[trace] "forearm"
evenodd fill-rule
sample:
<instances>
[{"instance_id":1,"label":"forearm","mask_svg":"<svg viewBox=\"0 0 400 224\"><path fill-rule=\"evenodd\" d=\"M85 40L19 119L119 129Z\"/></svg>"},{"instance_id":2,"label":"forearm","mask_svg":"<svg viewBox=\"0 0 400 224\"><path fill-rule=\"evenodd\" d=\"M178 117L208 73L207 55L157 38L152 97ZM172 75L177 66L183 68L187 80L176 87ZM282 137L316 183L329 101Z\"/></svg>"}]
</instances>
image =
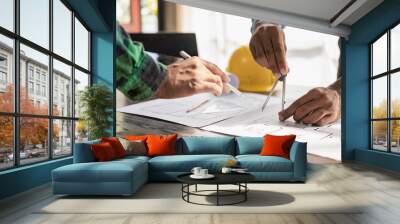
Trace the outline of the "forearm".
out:
<instances>
[{"instance_id":1,"label":"forearm","mask_svg":"<svg viewBox=\"0 0 400 224\"><path fill-rule=\"evenodd\" d=\"M117 47L116 70L116 74L117 88L125 95L133 101L138 101L150 99L158 89L165 78L166 67L153 59L150 55L145 52L143 46L137 42L133 42L128 34L119 29L117 35Z\"/></svg>"}]
</instances>

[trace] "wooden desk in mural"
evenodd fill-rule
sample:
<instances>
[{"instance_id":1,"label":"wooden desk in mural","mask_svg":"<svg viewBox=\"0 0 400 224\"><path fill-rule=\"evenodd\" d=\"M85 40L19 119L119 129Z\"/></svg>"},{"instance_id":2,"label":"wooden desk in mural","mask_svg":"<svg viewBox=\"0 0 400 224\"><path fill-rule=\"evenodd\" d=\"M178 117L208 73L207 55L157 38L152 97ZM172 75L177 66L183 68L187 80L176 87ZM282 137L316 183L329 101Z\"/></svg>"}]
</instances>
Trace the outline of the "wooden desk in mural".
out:
<instances>
[{"instance_id":1,"label":"wooden desk in mural","mask_svg":"<svg viewBox=\"0 0 400 224\"><path fill-rule=\"evenodd\" d=\"M176 133L180 136L223 136L223 134L219 134L207 131L202 130L198 128L194 128L182 125L161 120L153 118L149 118L141 116L136 115L117 112L117 136L122 136L128 134L146 134L150 133L155 134L167 134ZM117 90L117 108L123 106L129 105L135 103L128 99L122 94Z\"/></svg>"},{"instance_id":2,"label":"wooden desk in mural","mask_svg":"<svg viewBox=\"0 0 400 224\"><path fill-rule=\"evenodd\" d=\"M222 134L213 133L213 132L206 131L196 128L189 127L182 125L164 121L151 118L117 112L117 135L120 136L128 134L146 134L150 133L155 134L167 134L176 133L181 136L222 136Z\"/></svg>"}]
</instances>

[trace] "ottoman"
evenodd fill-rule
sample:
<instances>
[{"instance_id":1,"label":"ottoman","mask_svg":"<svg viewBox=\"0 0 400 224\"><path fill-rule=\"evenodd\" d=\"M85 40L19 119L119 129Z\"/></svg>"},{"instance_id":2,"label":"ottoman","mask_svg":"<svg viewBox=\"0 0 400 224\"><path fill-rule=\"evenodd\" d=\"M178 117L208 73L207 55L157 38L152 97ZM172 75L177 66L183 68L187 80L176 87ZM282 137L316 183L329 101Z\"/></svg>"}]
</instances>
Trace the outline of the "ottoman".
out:
<instances>
[{"instance_id":1,"label":"ottoman","mask_svg":"<svg viewBox=\"0 0 400 224\"><path fill-rule=\"evenodd\" d=\"M148 168L147 159L139 158L128 158L130 157L119 160L103 162L76 163L57 168L52 171L53 183L53 193L56 194L81 195L131 195L137 191L141 186L147 182L148 178Z\"/></svg>"}]
</instances>

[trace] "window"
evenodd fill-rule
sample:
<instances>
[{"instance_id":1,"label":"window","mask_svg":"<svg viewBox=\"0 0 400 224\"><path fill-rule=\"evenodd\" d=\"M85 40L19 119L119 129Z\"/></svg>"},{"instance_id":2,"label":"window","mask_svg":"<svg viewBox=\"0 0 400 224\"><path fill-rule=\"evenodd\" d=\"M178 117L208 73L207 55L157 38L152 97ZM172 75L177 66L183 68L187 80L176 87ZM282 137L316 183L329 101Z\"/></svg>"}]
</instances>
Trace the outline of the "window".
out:
<instances>
[{"instance_id":1,"label":"window","mask_svg":"<svg viewBox=\"0 0 400 224\"><path fill-rule=\"evenodd\" d=\"M390 50L391 56L391 69L395 69L399 67L400 67L400 41L399 43L400 37L400 25L397 25L396 27L391 30L391 52Z\"/></svg>"},{"instance_id":2,"label":"window","mask_svg":"<svg viewBox=\"0 0 400 224\"><path fill-rule=\"evenodd\" d=\"M75 62L80 66L85 69L89 69L89 33L79 20L75 17Z\"/></svg>"},{"instance_id":3,"label":"window","mask_svg":"<svg viewBox=\"0 0 400 224\"><path fill-rule=\"evenodd\" d=\"M71 86L72 82L72 67L61 62L55 59L53 61L54 68L53 71L53 80L54 78L53 85L54 96L53 105L53 114L58 114L61 112L59 107L62 106L59 101L58 102L60 96L60 98L61 102L64 103L64 96L70 96L72 95L72 90L70 89L65 89L64 87L65 83L70 83ZM64 113L60 113L64 116L72 117L72 107L68 106ZM72 105L72 100L71 96L70 98L66 100L71 101L67 103L69 104L67 105Z\"/></svg>"},{"instance_id":4,"label":"window","mask_svg":"<svg viewBox=\"0 0 400 224\"><path fill-rule=\"evenodd\" d=\"M14 46L14 40L0 33L0 73L2 77L0 79L0 117L2 112L5 113L12 113L14 110L14 77L13 79L14 73L11 64L13 56ZM1 15L3 8L0 8L0 19L1 21L3 15ZM3 146L0 139L0 150ZM0 161L0 170L1 168L1 159ZM5 59L8 59L6 63ZM2 23L0 22L0 27ZM4 3L2 2L0 5ZM1 140L1 134L0 137ZM6 144L9 145L11 144Z\"/></svg>"},{"instance_id":5,"label":"window","mask_svg":"<svg viewBox=\"0 0 400 224\"><path fill-rule=\"evenodd\" d=\"M7 63L8 65L7 56L1 53L0 56L0 91L5 92L6 90L6 86L8 82L7 79L7 72L8 68Z\"/></svg>"},{"instance_id":6,"label":"window","mask_svg":"<svg viewBox=\"0 0 400 224\"><path fill-rule=\"evenodd\" d=\"M13 21L14 15L14 9L13 11L14 5L14 0L1 0L0 7L0 26L11 31L15 30L14 29L14 19Z\"/></svg>"},{"instance_id":7,"label":"window","mask_svg":"<svg viewBox=\"0 0 400 224\"><path fill-rule=\"evenodd\" d=\"M53 141L54 148L53 153L53 157L59 157L72 154L71 153L72 147L71 148L72 142L72 124L71 120L64 120L56 119L58 120L53 120L53 130L54 134Z\"/></svg>"},{"instance_id":8,"label":"window","mask_svg":"<svg viewBox=\"0 0 400 224\"><path fill-rule=\"evenodd\" d=\"M0 54L0 67L5 68L7 68L7 56L2 54Z\"/></svg>"},{"instance_id":9,"label":"window","mask_svg":"<svg viewBox=\"0 0 400 224\"><path fill-rule=\"evenodd\" d=\"M34 70L32 66L29 66L29 72L28 70L29 78L29 79L33 80L34 78L34 71L32 70Z\"/></svg>"},{"instance_id":10,"label":"window","mask_svg":"<svg viewBox=\"0 0 400 224\"><path fill-rule=\"evenodd\" d=\"M156 0L116 0L116 14L118 23L122 25L126 31L130 33L137 32L158 32L158 11L159 13L158 5L160 1Z\"/></svg>"},{"instance_id":11,"label":"window","mask_svg":"<svg viewBox=\"0 0 400 224\"><path fill-rule=\"evenodd\" d=\"M46 97L46 86L43 86L42 84L42 96Z\"/></svg>"},{"instance_id":12,"label":"window","mask_svg":"<svg viewBox=\"0 0 400 224\"><path fill-rule=\"evenodd\" d=\"M0 116L0 126L1 124L0 132L0 136L3 136L0 140L0 169L4 169L13 167L14 165L14 141L13 143L14 134L13 129L14 131L13 117L11 116Z\"/></svg>"},{"instance_id":13,"label":"window","mask_svg":"<svg viewBox=\"0 0 400 224\"><path fill-rule=\"evenodd\" d=\"M142 28L142 32L157 32L158 30L158 1L156 0L141 0L141 16Z\"/></svg>"},{"instance_id":14,"label":"window","mask_svg":"<svg viewBox=\"0 0 400 224\"><path fill-rule=\"evenodd\" d=\"M20 145L19 150L19 154L20 164L22 165L45 160L49 158L48 130L48 120L43 118L22 117L20 120L20 132L19 143ZM41 104L38 100L35 104Z\"/></svg>"},{"instance_id":15,"label":"window","mask_svg":"<svg viewBox=\"0 0 400 224\"><path fill-rule=\"evenodd\" d=\"M39 96L40 94L40 84L36 84L36 95Z\"/></svg>"},{"instance_id":16,"label":"window","mask_svg":"<svg viewBox=\"0 0 400 224\"><path fill-rule=\"evenodd\" d=\"M400 153L400 93L398 87L400 84L400 25L397 25L386 32L382 35L370 45L371 59L371 88L370 92L371 96L371 149L395 153Z\"/></svg>"},{"instance_id":17,"label":"window","mask_svg":"<svg viewBox=\"0 0 400 224\"><path fill-rule=\"evenodd\" d=\"M28 84L28 90L29 94L33 94L34 92L34 85L32 81L29 81Z\"/></svg>"},{"instance_id":18,"label":"window","mask_svg":"<svg viewBox=\"0 0 400 224\"><path fill-rule=\"evenodd\" d=\"M7 75L4 71L0 71L0 84L5 86L7 83Z\"/></svg>"},{"instance_id":19,"label":"window","mask_svg":"<svg viewBox=\"0 0 400 224\"><path fill-rule=\"evenodd\" d=\"M36 80L40 81L40 70L38 69L36 69ZM40 54L40 53L39 52L39 54Z\"/></svg>"},{"instance_id":20,"label":"window","mask_svg":"<svg viewBox=\"0 0 400 224\"><path fill-rule=\"evenodd\" d=\"M75 73L75 116L78 117L80 116L81 111L79 105L80 101L79 96L80 98L80 94L89 84L89 75L83 72L76 70Z\"/></svg>"},{"instance_id":21,"label":"window","mask_svg":"<svg viewBox=\"0 0 400 224\"><path fill-rule=\"evenodd\" d=\"M54 28L53 33L54 49L53 49L55 53L69 60L72 60L71 55L72 41L72 22L71 24L72 12L59 0L53 0L53 11L54 19L53 17Z\"/></svg>"},{"instance_id":22,"label":"window","mask_svg":"<svg viewBox=\"0 0 400 224\"><path fill-rule=\"evenodd\" d=\"M47 49L49 48L49 13L44 13L49 11L49 0L36 0L34 1L30 0L20 0L20 35L29 40Z\"/></svg>"},{"instance_id":23,"label":"window","mask_svg":"<svg viewBox=\"0 0 400 224\"><path fill-rule=\"evenodd\" d=\"M73 145L77 136L76 129L83 140L87 138L85 126L77 128L80 113L74 113L76 102L79 98L76 94L82 90L74 87L89 86L91 73L90 68L90 32L85 25L66 2L61 0L19 0L19 4L14 4L14 0L0 0L0 26L5 29L0 29L0 83L7 82L7 91L2 91L0 86L0 130L0 170L12 168L71 155L73 151ZM14 88L17 83L19 88ZM20 22L14 25L14 21ZM16 62L14 58L20 58ZM14 94L17 90L20 94ZM14 95L20 97L14 99ZM14 83L15 77L18 82Z\"/></svg>"}]
</instances>

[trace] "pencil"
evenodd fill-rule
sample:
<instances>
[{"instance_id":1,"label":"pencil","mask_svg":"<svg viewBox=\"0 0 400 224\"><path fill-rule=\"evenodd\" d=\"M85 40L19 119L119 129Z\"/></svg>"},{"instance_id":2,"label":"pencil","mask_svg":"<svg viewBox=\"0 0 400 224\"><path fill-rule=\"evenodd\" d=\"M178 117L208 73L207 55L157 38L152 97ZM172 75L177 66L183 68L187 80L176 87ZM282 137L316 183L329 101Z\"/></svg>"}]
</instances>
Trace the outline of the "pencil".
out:
<instances>
[{"instance_id":1,"label":"pencil","mask_svg":"<svg viewBox=\"0 0 400 224\"><path fill-rule=\"evenodd\" d=\"M210 101L210 99L208 99L204 101L199 104L196 105L192 107L187 110L186 109L186 113L192 112L193 111L199 108Z\"/></svg>"},{"instance_id":2,"label":"pencil","mask_svg":"<svg viewBox=\"0 0 400 224\"><path fill-rule=\"evenodd\" d=\"M239 96L242 94L240 91L229 83L225 84L229 87L232 92ZM189 54L182 50L178 53L185 59L187 59L191 57Z\"/></svg>"}]
</instances>

